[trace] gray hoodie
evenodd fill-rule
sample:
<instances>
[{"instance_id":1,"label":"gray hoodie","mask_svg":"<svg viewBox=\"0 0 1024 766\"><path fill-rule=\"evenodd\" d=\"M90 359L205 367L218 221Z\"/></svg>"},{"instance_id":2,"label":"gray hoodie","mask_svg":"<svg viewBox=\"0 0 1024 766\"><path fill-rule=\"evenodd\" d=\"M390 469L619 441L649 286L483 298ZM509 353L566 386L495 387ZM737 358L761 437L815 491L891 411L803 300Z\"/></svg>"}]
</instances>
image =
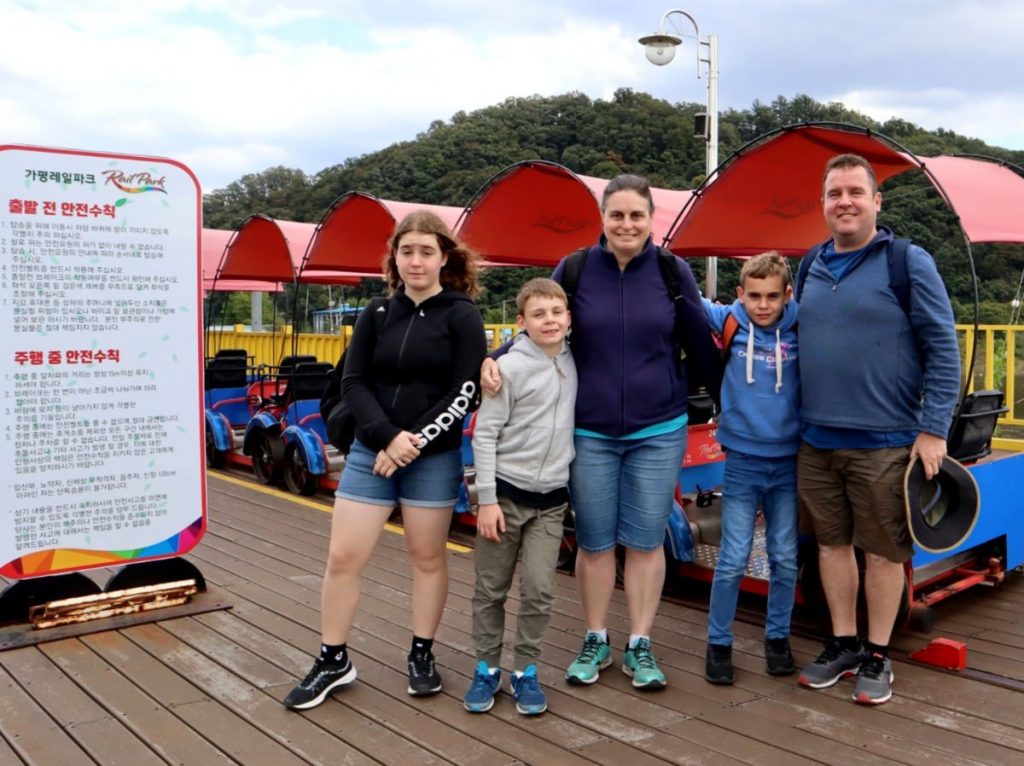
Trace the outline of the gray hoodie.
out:
<instances>
[{"instance_id":1,"label":"gray hoodie","mask_svg":"<svg viewBox=\"0 0 1024 766\"><path fill-rule=\"evenodd\" d=\"M526 336L518 337L509 352L498 360L502 383L499 393L493 397L484 397L476 418L473 439L476 484L481 504L497 503L496 476L522 490L541 493L552 491L568 485L569 465L574 456L573 431L577 376L573 358L565 343L556 358L550 357Z\"/></svg>"}]
</instances>

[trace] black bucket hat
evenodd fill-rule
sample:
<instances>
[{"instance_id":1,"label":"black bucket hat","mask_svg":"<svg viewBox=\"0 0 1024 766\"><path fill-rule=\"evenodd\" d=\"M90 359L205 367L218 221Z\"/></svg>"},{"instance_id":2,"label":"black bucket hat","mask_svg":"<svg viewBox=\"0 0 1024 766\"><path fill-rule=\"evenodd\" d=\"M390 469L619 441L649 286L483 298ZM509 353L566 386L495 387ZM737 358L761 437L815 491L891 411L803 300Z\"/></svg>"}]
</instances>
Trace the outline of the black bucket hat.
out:
<instances>
[{"instance_id":1,"label":"black bucket hat","mask_svg":"<svg viewBox=\"0 0 1024 766\"><path fill-rule=\"evenodd\" d=\"M954 458L945 457L938 474L930 480L926 480L923 464L915 457L907 467L904 478L904 500L909 529L914 542L923 550L934 553L942 553L958 547L971 533L976 523L980 508L979 490L973 475Z\"/></svg>"}]
</instances>

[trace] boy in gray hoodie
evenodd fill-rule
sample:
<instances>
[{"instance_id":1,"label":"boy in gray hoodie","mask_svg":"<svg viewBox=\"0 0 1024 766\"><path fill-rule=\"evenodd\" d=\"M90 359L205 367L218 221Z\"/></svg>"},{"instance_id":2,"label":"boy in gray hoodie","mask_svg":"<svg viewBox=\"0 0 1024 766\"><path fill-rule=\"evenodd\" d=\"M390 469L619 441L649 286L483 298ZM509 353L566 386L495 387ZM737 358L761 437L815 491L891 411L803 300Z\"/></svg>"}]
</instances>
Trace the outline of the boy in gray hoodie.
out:
<instances>
[{"instance_id":1,"label":"boy in gray hoodie","mask_svg":"<svg viewBox=\"0 0 1024 766\"><path fill-rule=\"evenodd\" d=\"M517 296L517 323L525 332L498 361L503 383L497 396L485 397L477 414L473 442L479 504L475 558L476 577L472 634L478 663L463 705L470 712L485 712L491 708L500 685L500 662L505 620L505 604L518 557L522 556L521 589L511 688L520 714L537 715L547 710L546 697L540 685L535 664L549 619L554 593L555 572L568 502L569 466L574 456L573 435L577 377L573 358L564 340L570 323L566 294L552 279L538 278L524 283Z\"/></svg>"}]
</instances>

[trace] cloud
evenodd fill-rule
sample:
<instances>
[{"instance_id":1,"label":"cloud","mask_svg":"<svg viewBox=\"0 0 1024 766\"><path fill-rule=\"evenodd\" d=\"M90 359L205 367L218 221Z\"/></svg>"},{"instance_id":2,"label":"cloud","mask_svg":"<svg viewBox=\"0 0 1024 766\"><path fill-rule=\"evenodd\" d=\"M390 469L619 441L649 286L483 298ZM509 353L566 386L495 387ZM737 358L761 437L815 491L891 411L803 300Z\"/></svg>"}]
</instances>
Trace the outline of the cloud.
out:
<instances>
[{"instance_id":1,"label":"cloud","mask_svg":"<svg viewBox=\"0 0 1024 766\"><path fill-rule=\"evenodd\" d=\"M1020 120L1024 112L1024 93L1000 93L980 94L945 88L935 88L921 91L850 91L828 99L841 102L848 107L883 122L896 116L930 130L944 128L969 137L986 136L986 143L1010 147L1024 147L1024 123Z\"/></svg>"},{"instance_id":2,"label":"cloud","mask_svg":"<svg viewBox=\"0 0 1024 766\"><path fill-rule=\"evenodd\" d=\"M342 156L326 158L309 172L422 130L433 120L498 102L509 96L578 90L609 96L612 82L641 64L622 64L633 53L617 26L583 20L541 33L498 32L486 37L468 37L450 26L376 26L368 30L366 46L349 49L327 42L285 38L258 31L241 39L229 29L193 24L169 25L152 35L153 25L188 6L184 1L162 0L151 17L137 11L103 24L97 7L89 3L57 22L47 15L16 9L12 20L19 30L0 51L0 72L10 72L9 126L19 130L18 140L32 143L87 144L87 148L126 152L187 154L202 164L195 169L206 188L226 183L225 170L238 167L242 149L253 151L247 171L260 170L262 160L285 161L295 153L287 148L330 139L343 146L345 135L372 136L377 143L359 146ZM39 38L64 55L38 57ZM289 18L314 17L318 9L301 5ZM37 61L26 75L14 77L22 61ZM235 3L219 10L237 14L244 3ZM522 51L544 51L544 55L523 56Z\"/></svg>"},{"instance_id":3,"label":"cloud","mask_svg":"<svg viewBox=\"0 0 1024 766\"><path fill-rule=\"evenodd\" d=\"M661 0L636 0L627 8L610 0L594 0L584 9L569 0L480 3L473 0L427 0L414 4L389 0L148 0L139 3L104 0L0 0L0 116L5 141L174 157L191 165L207 190L273 164L294 165L310 172L415 136L435 120L521 96L582 92L594 98L609 98L617 88L630 87L676 101L704 102L706 81L695 78L692 38L672 66L657 69L646 62L635 38L654 29L664 10ZM724 0L697 10L702 35L720 35L720 108L745 108L754 101L805 93L819 100L836 100L883 120L895 114L929 128L941 126L1005 146L1024 147L1021 79L1009 62L1018 60L1024 3L986 2L982 13L975 5L864 0L864 11L837 21L838 3L827 0L778 0L754 20L746 3Z\"/></svg>"}]
</instances>

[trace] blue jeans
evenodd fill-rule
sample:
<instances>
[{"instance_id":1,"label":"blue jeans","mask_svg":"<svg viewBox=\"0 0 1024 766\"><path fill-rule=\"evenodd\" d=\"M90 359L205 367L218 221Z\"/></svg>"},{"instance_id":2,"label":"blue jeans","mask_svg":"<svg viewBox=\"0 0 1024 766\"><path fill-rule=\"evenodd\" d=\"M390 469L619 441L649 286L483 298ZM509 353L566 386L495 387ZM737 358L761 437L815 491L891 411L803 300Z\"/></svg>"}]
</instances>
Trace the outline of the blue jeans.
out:
<instances>
[{"instance_id":1,"label":"blue jeans","mask_svg":"<svg viewBox=\"0 0 1024 766\"><path fill-rule=\"evenodd\" d=\"M728 450L725 465L722 504L722 538L712 586L708 623L708 640L710 644L733 645L732 628L740 587L750 556L758 507L762 505L766 524L766 545L769 562L769 590L765 631L765 638L789 637L791 615L794 604L797 574L797 522L796 457L764 458Z\"/></svg>"},{"instance_id":2,"label":"blue jeans","mask_svg":"<svg viewBox=\"0 0 1024 766\"><path fill-rule=\"evenodd\" d=\"M576 456L570 467L570 492L575 515L575 532L578 546L587 553L598 553L614 548L617 544L640 551L655 550L664 544L666 524L672 509L674 492L686 444L686 427L671 433L637 439L603 439L576 435L575 441Z\"/></svg>"}]
</instances>

